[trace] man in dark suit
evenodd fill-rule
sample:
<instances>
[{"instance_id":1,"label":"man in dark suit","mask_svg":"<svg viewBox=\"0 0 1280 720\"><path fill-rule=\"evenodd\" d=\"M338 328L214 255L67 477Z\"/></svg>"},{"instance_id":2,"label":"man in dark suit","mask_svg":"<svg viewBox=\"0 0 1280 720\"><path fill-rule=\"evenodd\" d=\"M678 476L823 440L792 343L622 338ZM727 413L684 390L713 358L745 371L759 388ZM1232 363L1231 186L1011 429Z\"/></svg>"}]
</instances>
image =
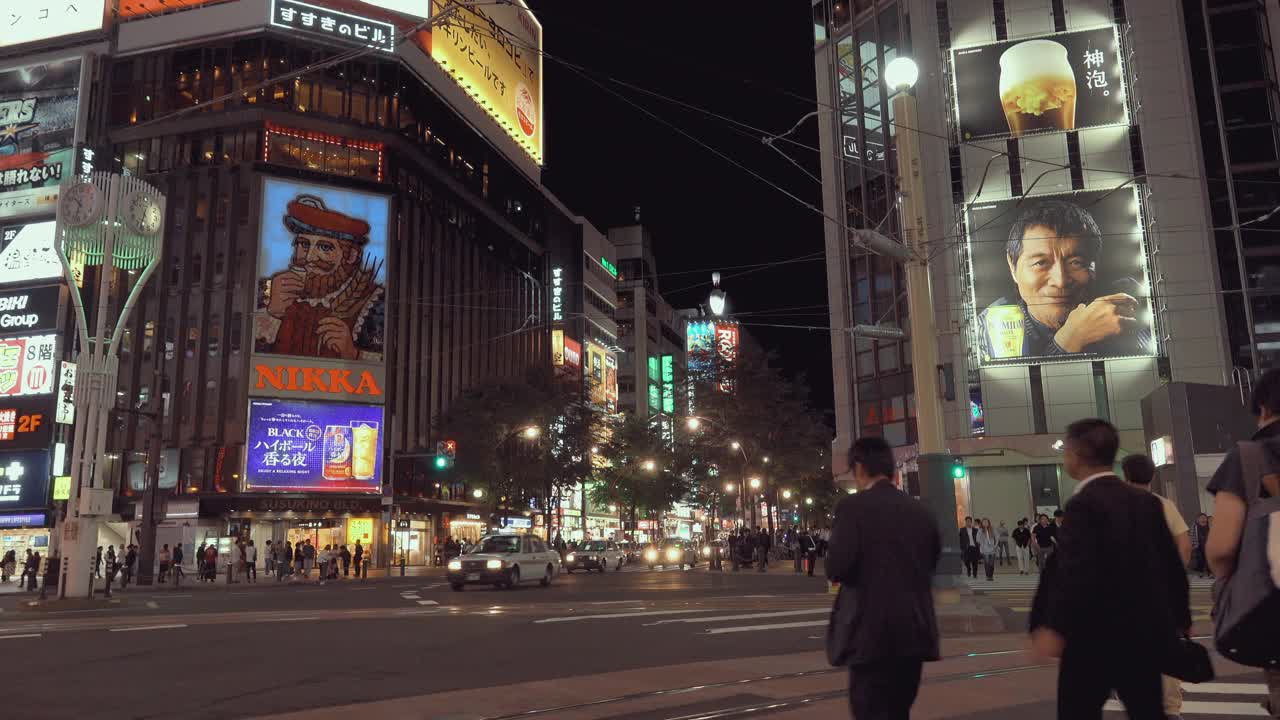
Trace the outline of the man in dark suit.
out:
<instances>
[{"instance_id":1,"label":"man in dark suit","mask_svg":"<svg viewBox=\"0 0 1280 720\"><path fill-rule=\"evenodd\" d=\"M1074 422L1066 430L1063 467L1080 482L1067 505L1053 561L1038 593L1032 636L1033 648L1042 654L1061 658L1058 689L1058 717L1063 720L1100 720L1107 695L1115 689L1132 720L1164 720L1160 665L1179 635L1190 630L1189 589L1185 572L1158 499L1123 482L1112 470L1120 442L1115 428L1104 420L1091 419Z\"/></svg>"},{"instance_id":2,"label":"man in dark suit","mask_svg":"<svg viewBox=\"0 0 1280 720\"><path fill-rule=\"evenodd\" d=\"M841 585L831 616L826 641L830 663L850 667L849 695L853 716L860 720L901 720L908 717L920 683L923 662L939 659L939 637L930 583L942 549L939 527L927 508L892 485L895 466L891 449L881 437L866 437L855 441L848 455L858 492L843 498L837 507L825 568L829 579Z\"/></svg>"},{"instance_id":3,"label":"man in dark suit","mask_svg":"<svg viewBox=\"0 0 1280 720\"><path fill-rule=\"evenodd\" d=\"M959 531L959 537L961 552L961 556L967 575L973 578L977 578L978 564L981 557L978 546L977 535L977 529L974 525L973 517L968 516L964 517L964 526Z\"/></svg>"}]
</instances>

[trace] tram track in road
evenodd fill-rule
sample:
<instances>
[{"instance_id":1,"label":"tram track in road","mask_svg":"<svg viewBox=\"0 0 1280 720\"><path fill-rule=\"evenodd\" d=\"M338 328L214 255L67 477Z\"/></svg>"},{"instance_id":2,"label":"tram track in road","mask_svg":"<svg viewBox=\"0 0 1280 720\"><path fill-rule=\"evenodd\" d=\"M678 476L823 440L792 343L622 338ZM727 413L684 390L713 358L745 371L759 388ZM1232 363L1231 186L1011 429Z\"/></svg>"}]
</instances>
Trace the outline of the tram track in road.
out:
<instances>
[{"instance_id":1,"label":"tram track in road","mask_svg":"<svg viewBox=\"0 0 1280 720\"><path fill-rule=\"evenodd\" d=\"M668 697L674 697L718 690L746 687L763 683L793 681L838 674L842 676L848 671L843 666L764 675L746 678L631 693L577 703L553 706L518 712L484 717L480 720L523 720L527 718L549 717L555 714L596 709ZM712 720L718 718L740 717L772 710L775 705L780 709L791 708L835 697L844 697L848 690L839 690L757 702L744 705L692 714L673 715L665 720ZM998 668L928 677L922 682L929 684L994 676L1054 666L1051 663ZM941 657L940 662L1021 654L1029 652L1024 648L962 653Z\"/></svg>"}]
</instances>

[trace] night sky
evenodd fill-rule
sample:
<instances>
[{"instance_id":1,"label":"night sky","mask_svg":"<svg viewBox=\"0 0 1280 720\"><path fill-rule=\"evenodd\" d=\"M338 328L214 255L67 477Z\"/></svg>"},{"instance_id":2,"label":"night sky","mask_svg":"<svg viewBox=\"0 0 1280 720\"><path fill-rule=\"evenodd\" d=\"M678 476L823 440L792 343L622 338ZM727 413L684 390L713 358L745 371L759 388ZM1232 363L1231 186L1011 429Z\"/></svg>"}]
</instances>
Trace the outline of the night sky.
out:
<instances>
[{"instance_id":1,"label":"night sky","mask_svg":"<svg viewBox=\"0 0 1280 720\"><path fill-rule=\"evenodd\" d=\"M661 292L677 309L705 302L712 268L722 268L731 308L760 344L777 352L784 373L806 375L814 406L827 411L832 406L829 332L767 326L763 324L828 326L821 216L662 123L668 122L820 209L821 185L760 141L761 134L654 97L653 92L772 133L783 132L816 107L811 20L805 7L777 4L777 11L764 12L749 5L714 3L568 3L561 0L528 0L544 26L544 108L547 130L545 184L573 210L589 218L600 230L631 222L634 205L654 238ZM777 146L817 177L819 153L781 141ZM816 119L810 117L791 139L817 149ZM815 256L810 260L763 268L728 269L732 267Z\"/></svg>"}]
</instances>

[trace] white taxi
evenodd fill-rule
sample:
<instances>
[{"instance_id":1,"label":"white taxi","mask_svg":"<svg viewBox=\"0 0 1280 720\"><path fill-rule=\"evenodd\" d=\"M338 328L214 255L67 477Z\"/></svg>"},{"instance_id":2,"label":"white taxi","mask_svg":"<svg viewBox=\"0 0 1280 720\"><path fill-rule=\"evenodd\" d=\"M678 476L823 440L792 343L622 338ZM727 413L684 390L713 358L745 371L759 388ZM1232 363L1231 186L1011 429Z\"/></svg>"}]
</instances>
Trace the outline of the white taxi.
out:
<instances>
[{"instance_id":1,"label":"white taxi","mask_svg":"<svg viewBox=\"0 0 1280 720\"><path fill-rule=\"evenodd\" d=\"M549 586L560 568L561 562L559 554L550 548L538 537L500 534L485 536L466 554L448 561L446 577L453 590L460 591L468 584L485 584L510 589L522 583L538 582L544 587Z\"/></svg>"},{"instance_id":2,"label":"white taxi","mask_svg":"<svg viewBox=\"0 0 1280 720\"><path fill-rule=\"evenodd\" d=\"M616 541L596 540L588 540L574 551L567 554L564 559L564 568L569 574L578 569L589 570L597 570L601 572L621 570L626 558L625 553Z\"/></svg>"}]
</instances>

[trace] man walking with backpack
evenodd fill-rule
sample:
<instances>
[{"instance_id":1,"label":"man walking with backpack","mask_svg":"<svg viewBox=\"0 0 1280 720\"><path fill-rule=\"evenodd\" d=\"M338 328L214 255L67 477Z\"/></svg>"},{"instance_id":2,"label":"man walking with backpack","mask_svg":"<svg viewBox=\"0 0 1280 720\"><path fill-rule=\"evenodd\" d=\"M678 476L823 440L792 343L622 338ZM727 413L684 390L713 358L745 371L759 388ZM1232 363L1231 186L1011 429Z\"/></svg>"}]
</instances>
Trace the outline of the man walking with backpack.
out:
<instances>
[{"instance_id":1,"label":"man walking with backpack","mask_svg":"<svg viewBox=\"0 0 1280 720\"><path fill-rule=\"evenodd\" d=\"M1280 648L1274 641L1280 634L1280 590L1268 579L1280 571L1269 558L1268 539L1280 536L1280 421L1280 370L1269 370L1258 379L1251 401L1251 411L1257 418L1258 429L1250 442L1242 442L1228 453L1206 488L1215 497L1214 524L1204 551L1210 569L1219 579L1214 611L1216 644L1232 661L1264 668L1269 698L1263 703L1273 718L1280 718L1280 671L1274 664L1280 661ZM1248 571L1232 577L1238 569Z\"/></svg>"}]
</instances>

